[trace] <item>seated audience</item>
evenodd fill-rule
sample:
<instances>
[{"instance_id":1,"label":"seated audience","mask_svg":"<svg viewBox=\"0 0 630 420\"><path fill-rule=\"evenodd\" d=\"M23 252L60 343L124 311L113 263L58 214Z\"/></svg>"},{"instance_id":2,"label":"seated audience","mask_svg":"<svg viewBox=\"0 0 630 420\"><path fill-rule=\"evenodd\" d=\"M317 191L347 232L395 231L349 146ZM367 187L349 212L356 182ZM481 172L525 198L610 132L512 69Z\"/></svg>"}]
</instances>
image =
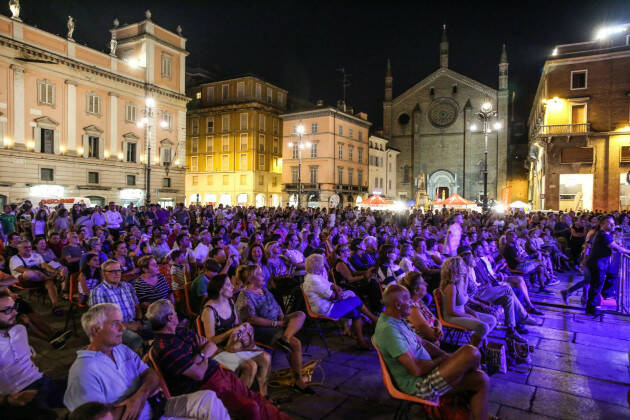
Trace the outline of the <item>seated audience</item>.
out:
<instances>
[{"instance_id":1,"label":"seated audience","mask_svg":"<svg viewBox=\"0 0 630 420\"><path fill-rule=\"evenodd\" d=\"M66 407L72 411L86 403L93 402L109 404L114 418L147 420L163 417L186 417L196 419L228 419L229 417L222 403L213 392L196 392L167 400L163 406L159 402L160 397L155 398L161 388L158 375L142 361L138 355L122 344L122 336L125 329L121 313L117 305L109 303L94 305L81 317L81 324L90 341L89 345L83 350L77 351L77 357L69 371L67 388L63 400ZM151 404L152 398L156 404Z\"/></svg>"},{"instance_id":2,"label":"seated audience","mask_svg":"<svg viewBox=\"0 0 630 420\"><path fill-rule=\"evenodd\" d=\"M146 313L155 333L155 338L151 347L155 360L163 374L171 394L177 395L198 390L213 390L227 409L231 417L249 419L288 419L289 417L258 393L252 391L231 371L220 368L217 362L211 359L217 350L216 344L186 328L178 328L179 322L177 315L171 303L165 300L159 300L150 305Z\"/></svg>"},{"instance_id":3,"label":"seated audience","mask_svg":"<svg viewBox=\"0 0 630 420\"><path fill-rule=\"evenodd\" d=\"M480 352L472 345L464 345L451 355L444 352L437 347L417 336L405 321L410 313L410 294L402 285L392 284L384 292L385 311L379 317L374 336L374 341L388 368L396 387L402 392L427 400L433 400L450 392L470 397L470 408L474 420L488 420L488 406L489 378L480 368Z\"/></svg>"},{"instance_id":4,"label":"seated audience","mask_svg":"<svg viewBox=\"0 0 630 420\"><path fill-rule=\"evenodd\" d=\"M359 349L370 349L371 347L364 337L363 332L363 325L362 312L374 323L378 320L352 291L344 290L328 280L328 275L325 265L325 258L321 255L317 254L313 254L306 259L306 274L302 287L307 298L312 311L320 315L326 316L337 319L344 318L352 320L352 329L358 345Z\"/></svg>"},{"instance_id":5,"label":"seated audience","mask_svg":"<svg viewBox=\"0 0 630 420\"><path fill-rule=\"evenodd\" d=\"M441 303L442 315L445 321L465 328L473 331L471 338L471 344L477 347L484 343L486 336L493 330L497 323L496 318L489 314L475 311L466 306L469 299L467 291L468 269L463 260L459 257L451 257L446 260L442 266L440 289L442 293L442 301Z\"/></svg>"},{"instance_id":6,"label":"seated audience","mask_svg":"<svg viewBox=\"0 0 630 420\"><path fill-rule=\"evenodd\" d=\"M257 379L259 393L263 396L267 396L267 384L271 363L271 358L269 354L256 348L253 335L249 337L248 333L253 331L248 323L240 323L232 298L234 289L229 277L224 274L218 274L211 279L207 286L208 298L204 304L201 314L201 319L204 330L204 336L215 343L221 350L213 358L222 365L231 370L236 372L249 389Z\"/></svg>"},{"instance_id":7,"label":"seated audience","mask_svg":"<svg viewBox=\"0 0 630 420\"><path fill-rule=\"evenodd\" d=\"M247 279L246 285L237 298L236 307L241 321L250 323L254 328L256 341L268 346L278 347L288 354L291 367L295 376L295 389L305 393L315 393L304 380L301 373L302 365L302 346L300 340L294 335L302 328L306 315L302 312L296 312L285 315L272 294L265 286L264 276L260 267L254 265L245 272Z\"/></svg>"}]
</instances>

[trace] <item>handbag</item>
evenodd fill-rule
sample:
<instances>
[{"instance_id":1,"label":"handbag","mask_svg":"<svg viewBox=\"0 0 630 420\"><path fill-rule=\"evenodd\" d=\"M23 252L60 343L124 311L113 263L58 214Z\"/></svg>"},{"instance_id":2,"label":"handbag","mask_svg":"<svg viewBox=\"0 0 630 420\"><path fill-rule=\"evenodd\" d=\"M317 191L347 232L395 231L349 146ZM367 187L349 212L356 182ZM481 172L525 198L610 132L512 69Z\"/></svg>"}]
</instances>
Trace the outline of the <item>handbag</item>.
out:
<instances>
[{"instance_id":1,"label":"handbag","mask_svg":"<svg viewBox=\"0 0 630 420\"><path fill-rule=\"evenodd\" d=\"M486 346L486 358L485 362L487 367L488 374L493 374L499 372L503 373L507 373L507 361L505 345L502 343L497 342L489 341Z\"/></svg>"},{"instance_id":2,"label":"handbag","mask_svg":"<svg viewBox=\"0 0 630 420\"><path fill-rule=\"evenodd\" d=\"M230 334L229 338L224 350L232 353L236 353L241 351L245 351L253 349L255 345L254 338L254 334L253 327L248 323L242 324Z\"/></svg>"},{"instance_id":3,"label":"handbag","mask_svg":"<svg viewBox=\"0 0 630 420\"><path fill-rule=\"evenodd\" d=\"M506 336L506 343L507 347L506 351L506 355L511 365L524 363L531 364L531 354L534 350L534 347L526 343L522 343Z\"/></svg>"},{"instance_id":4,"label":"handbag","mask_svg":"<svg viewBox=\"0 0 630 420\"><path fill-rule=\"evenodd\" d=\"M291 387L295 385L296 381L295 374L291 368L287 368L274 371L271 379L269 382L269 386L274 388L281 387ZM301 375L307 383L314 385L312 378L314 373L320 362L318 358L303 365L301 371ZM319 384L323 383L323 377L322 380ZM320 365L320 369L324 372Z\"/></svg>"}]
</instances>

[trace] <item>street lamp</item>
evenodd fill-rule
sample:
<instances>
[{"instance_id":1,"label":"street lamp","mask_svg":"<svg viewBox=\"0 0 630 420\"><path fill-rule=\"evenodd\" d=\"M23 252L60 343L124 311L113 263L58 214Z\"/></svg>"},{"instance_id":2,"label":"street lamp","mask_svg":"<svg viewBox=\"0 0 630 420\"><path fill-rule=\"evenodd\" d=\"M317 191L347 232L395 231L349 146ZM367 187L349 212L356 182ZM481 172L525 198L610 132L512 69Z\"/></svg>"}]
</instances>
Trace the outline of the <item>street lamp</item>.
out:
<instances>
[{"instance_id":1,"label":"street lamp","mask_svg":"<svg viewBox=\"0 0 630 420\"><path fill-rule=\"evenodd\" d=\"M154 116L161 116L160 125L161 128L167 128L168 124L165 118L165 111L155 109L156 103L152 97L147 97L145 100L145 106L141 111L144 117L139 120L137 126L141 128L145 128L144 134L145 142L147 146L146 169L145 170L146 174L145 183L146 187L145 198L145 204L148 206L151 202L151 154L151 138L152 124Z\"/></svg>"},{"instance_id":2,"label":"street lamp","mask_svg":"<svg viewBox=\"0 0 630 420\"><path fill-rule=\"evenodd\" d=\"M482 123L482 131L484 135L484 155L483 178L484 189L483 204L483 210L484 212L488 210L488 184L487 186L488 178L488 136L492 131L490 127L491 121L494 129L498 130L502 128L502 125L500 121L496 120L497 112L493 108L491 102L486 102L482 104L480 111L477 114ZM475 131L477 127L474 123L470 127L471 131Z\"/></svg>"},{"instance_id":3,"label":"street lamp","mask_svg":"<svg viewBox=\"0 0 630 420\"><path fill-rule=\"evenodd\" d=\"M297 144L292 141L288 143L289 148L297 147L298 165L298 177L297 181L298 185L297 190L297 208L300 208L301 202L302 189L301 176L301 164L302 166L301 157L301 151L306 147L311 147L311 142L307 141L303 143L302 139L305 132L304 125L300 123L295 129L295 133L298 138Z\"/></svg>"}]
</instances>

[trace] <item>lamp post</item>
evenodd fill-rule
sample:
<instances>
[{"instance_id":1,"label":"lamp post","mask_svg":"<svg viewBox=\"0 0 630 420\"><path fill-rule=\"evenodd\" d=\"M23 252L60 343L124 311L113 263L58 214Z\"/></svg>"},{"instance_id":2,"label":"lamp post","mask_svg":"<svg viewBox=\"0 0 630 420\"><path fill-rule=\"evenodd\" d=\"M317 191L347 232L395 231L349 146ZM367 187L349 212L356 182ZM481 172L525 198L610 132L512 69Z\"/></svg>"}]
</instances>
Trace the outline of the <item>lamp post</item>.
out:
<instances>
[{"instance_id":1,"label":"lamp post","mask_svg":"<svg viewBox=\"0 0 630 420\"><path fill-rule=\"evenodd\" d=\"M300 208L301 204L302 187L301 176L301 168L302 164L301 159L301 152L305 147L310 147L311 143L307 141L303 143L302 139L305 132L305 127L301 123L296 126L295 133L298 138L297 145L291 141L289 142L288 146L292 148L297 147L298 164L297 185L298 183L297 192L297 208Z\"/></svg>"},{"instance_id":2,"label":"lamp post","mask_svg":"<svg viewBox=\"0 0 630 420\"><path fill-rule=\"evenodd\" d=\"M497 113L493 108L491 102L486 102L482 104L480 111L477 114L482 123L482 131L484 135L484 155L483 178L483 211L488 211L488 136L492 131L490 125L494 119L493 128L498 131L502 126L500 121L496 121ZM474 124L470 126L471 131L475 131L476 127Z\"/></svg>"},{"instance_id":3,"label":"lamp post","mask_svg":"<svg viewBox=\"0 0 630 420\"><path fill-rule=\"evenodd\" d=\"M145 115L137 124L138 127L145 127L144 135L145 143L147 147L146 165L145 172L146 173L145 182L146 189L145 194L145 205L148 206L151 202L151 135L153 119L155 115L161 115L160 127L165 128L168 126L168 122L164 118L164 111L158 110L155 109L155 100L151 97L147 97L145 100L145 107L140 111Z\"/></svg>"}]
</instances>

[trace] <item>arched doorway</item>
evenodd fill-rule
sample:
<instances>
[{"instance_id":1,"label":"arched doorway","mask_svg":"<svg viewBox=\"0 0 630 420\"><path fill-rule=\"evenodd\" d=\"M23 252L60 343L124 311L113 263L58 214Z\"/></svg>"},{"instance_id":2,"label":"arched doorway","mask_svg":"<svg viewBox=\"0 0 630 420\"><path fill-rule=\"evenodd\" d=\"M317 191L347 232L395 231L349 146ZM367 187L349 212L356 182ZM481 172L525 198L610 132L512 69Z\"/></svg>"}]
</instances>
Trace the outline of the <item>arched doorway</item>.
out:
<instances>
[{"instance_id":1,"label":"arched doorway","mask_svg":"<svg viewBox=\"0 0 630 420\"><path fill-rule=\"evenodd\" d=\"M457 187L455 177L450 171L444 170L439 170L432 173L429 178L427 192L431 200L437 200L448 197L452 194L457 192Z\"/></svg>"}]
</instances>

